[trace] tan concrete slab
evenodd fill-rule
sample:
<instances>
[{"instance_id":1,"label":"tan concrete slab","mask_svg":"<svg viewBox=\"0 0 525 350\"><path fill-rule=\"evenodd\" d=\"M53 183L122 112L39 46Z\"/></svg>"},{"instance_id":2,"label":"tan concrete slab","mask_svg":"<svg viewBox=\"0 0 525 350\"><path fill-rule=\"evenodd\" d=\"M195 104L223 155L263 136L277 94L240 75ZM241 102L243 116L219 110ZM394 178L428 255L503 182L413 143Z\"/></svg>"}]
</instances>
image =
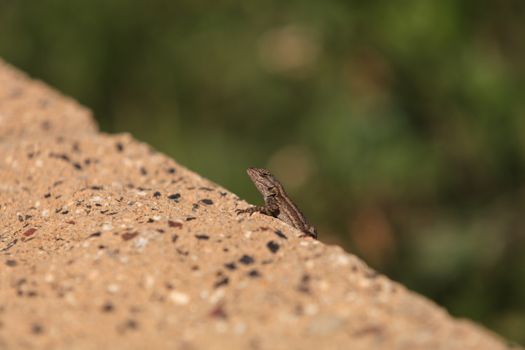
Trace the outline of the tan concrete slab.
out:
<instances>
[{"instance_id":1,"label":"tan concrete slab","mask_svg":"<svg viewBox=\"0 0 525 350\"><path fill-rule=\"evenodd\" d=\"M328 246L319 241L298 238L299 232L278 220L257 214L237 216L234 209L249 206L234 194L194 173L128 135L108 135L96 133L96 127L87 110L38 82L30 80L9 66L0 62L0 190L0 349L416 349L506 349L505 341L471 322L454 319L440 307L370 269L359 259L336 246ZM47 120L52 128L41 126Z\"/></svg>"},{"instance_id":2,"label":"tan concrete slab","mask_svg":"<svg viewBox=\"0 0 525 350\"><path fill-rule=\"evenodd\" d=\"M40 137L54 135L69 135L81 133L94 133L97 129L96 124L92 118L90 111L73 100L62 95L39 81L31 80L23 73L15 69L0 59L0 142L10 139L22 137Z\"/></svg>"}]
</instances>

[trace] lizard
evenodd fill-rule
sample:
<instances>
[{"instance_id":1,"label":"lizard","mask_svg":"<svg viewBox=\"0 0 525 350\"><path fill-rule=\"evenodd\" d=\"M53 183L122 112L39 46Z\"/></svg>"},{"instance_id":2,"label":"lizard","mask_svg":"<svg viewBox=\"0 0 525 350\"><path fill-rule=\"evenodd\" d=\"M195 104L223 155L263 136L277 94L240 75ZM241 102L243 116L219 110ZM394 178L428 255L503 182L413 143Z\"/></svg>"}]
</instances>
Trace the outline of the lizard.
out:
<instances>
[{"instance_id":1,"label":"lizard","mask_svg":"<svg viewBox=\"0 0 525 350\"><path fill-rule=\"evenodd\" d=\"M282 221L303 232L302 237L312 237L316 240L318 235L316 229L306 221L302 213L286 193L281 183L267 170L263 168L257 168L251 167L246 170L249 177L263 197L265 204L264 206L253 206L246 209L238 209L236 214L247 213L252 214L257 212L277 218Z\"/></svg>"}]
</instances>

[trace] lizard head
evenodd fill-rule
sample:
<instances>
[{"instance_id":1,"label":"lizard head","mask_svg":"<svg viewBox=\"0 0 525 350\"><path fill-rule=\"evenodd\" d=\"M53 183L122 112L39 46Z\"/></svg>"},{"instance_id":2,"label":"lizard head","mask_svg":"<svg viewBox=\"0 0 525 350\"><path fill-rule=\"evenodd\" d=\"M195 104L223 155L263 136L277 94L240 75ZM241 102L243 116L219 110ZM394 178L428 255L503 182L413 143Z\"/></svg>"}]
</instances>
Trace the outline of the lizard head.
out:
<instances>
[{"instance_id":1,"label":"lizard head","mask_svg":"<svg viewBox=\"0 0 525 350\"><path fill-rule=\"evenodd\" d=\"M263 168L257 168L251 167L247 169L247 173L256 187L263 195L267 196L274 195L278 191L277 186L279 186L279 183L275 177L267 170Z\"/></svg>"}]
</instances>

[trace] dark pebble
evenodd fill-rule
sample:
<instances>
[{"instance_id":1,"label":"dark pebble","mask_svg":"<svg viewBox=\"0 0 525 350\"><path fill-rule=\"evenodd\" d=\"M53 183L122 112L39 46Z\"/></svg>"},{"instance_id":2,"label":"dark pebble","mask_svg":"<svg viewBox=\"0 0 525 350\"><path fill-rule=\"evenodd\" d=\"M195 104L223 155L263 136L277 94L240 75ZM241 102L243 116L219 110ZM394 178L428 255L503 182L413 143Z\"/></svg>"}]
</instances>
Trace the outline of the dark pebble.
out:
<instances>
[{"instance_id":1,"label":"dark pebble","mask_svg":"<svg viewBox=\"0 0 525 350\"><path fill-rule=\"evenodd\" d=\"M217 288L223 286L228 285L229 282L229 278L227 277L223 277L223 278L219 280L214 284L214 288Z\"/></svg>"},{"instance_id":2,"label":"dark pebble","mask_svg":"<svg viewBox=\"0 0 525 350\"><path fill-rule=\"evenodd\" d=\"M168 222L168 226L170 227L181 228L183 226L182 223L174 221L169 220Z\"/></svg>"},{"instance_id":3,"label":"dark pebble","mask_svg":"<svg viewBox=\"0 0 525 350\"><path fill-rule=\"evenodd\" d=\"M70 157L65 154L50 153L52 154L48 155L52 158L55 158L63 160L67 162L70 162Z\"/></svg>"},{"instance_id":4,"label":"dark pebble","mask_svg":"<svg viewBox=\"0 0 525 350\"><path fill-rule=\"evenodd\" d=\"M41 334L43 331L43 327L39 324L36 323L31 326L31 332L34 334Z\"/></svg>"},{"instance_id":5,"label":"dark pebble","mask_svg":"<svg viewBox=\"0 0 525 350\"><path fill-rule=\"evenodd\" d=\"M176 173L176 168L170 167L172 168L168 168L167 171L167 173L172 174Z\"/></svg>"},{"instance_id":6,"label":"dark pebble","mask_svg":"<svg viewBox=\"0 0 525 350\"><path fill-rule=\"evenodd\" d=\"M177 201L179 200L181 196L180 193L174 193L176 194L172 194L168 196L168 199L172 200Z\"/></svg>"},{"instance_id":7,"label":"dark pebble","mask_svg":"<svg viewBox=\"0 0 525 350\"><path fill-rule=\"evenodd\" d=\"M5 264L10 267L13 267L17 265L17 261L15 260L8 259L10 260L6 260Z\"/></svg>"},{"instance_id":8,"label":"dark pebble","mask_svg":"<svg viewBox=\"0 0 525 350\"><path fill-rule=\"evenodd\" d=\"M31 229L26 230L23 234L24 237L28 237L33 235L37 230L38 229L33 228L29 228Z\"/></svg>"},{"instance_id":9,"label":"dark pebble","mask_svg":"<svg viewBox=\"0 0 525 350\"><path fill-rule=\"evenodd\" d=\"M208 235L202 234L198 234L194 236L199 240L209 240L210 237Z\"/></svg>"},{"instance_id":10,"label":"dark pebble","mask_svg":"<svg viewBox=\"0 0 525 350\"><path fill-rule=\"evenodd\" d=\"M43 121L41 124L41 127L42 129L47 131L50 130L52 125L51 122L47 121Z\"/></svg>"},{"instance_id":11,"label":"dark pebble","mask_svg":"<svg viewBox=\"0 0 525 350\"><path fill-rule=\"evenodd\" d=\"M161 197L161 193L158 191L157 191L152 195L156 198L160 198Z\"/></svg>"},{"instance_id":12,"label":"dark pebble","mask_svg":"<svg viewBox=\"0 0 525 350\"><path fill-rule=\"evenodd\" d=\"M114 309L114 305L110 302L106 302L102 307L102 311L105 312L112 312Z\"/></svg>"},{"instance_id":13,"label":"dark pebble","mask_svg":"<svg viewBox=\"0 0 525 350\"><path fill-rule=\"evenodd\" d=\"M218 305L213 309L209 312L210 317L223 319L227 319L227 314L224 309L222 305Z\"/></svg>"},{"instance_id":14,"label":"dark pebble","mask_svg":"<svg viewBox=\"0 0 525 350\"><path fill-rule=\"evenodd\" d=\"M178 254L182 255L183 256L187 256L189 255L189 251L184 250L179 248L176 249L176 250Z\"/></svg>"},{"instance_id":15,"label":"dark pebble","mask_svg":"<svg viewBox=\"0 0 525 350\"><path fill-rule=\"evenodd\" d=\"M138 235L138 232L127 232L121 235L122 239L126 241L130 240L134 238Z\"/></svg>"},{"instance_id":16,"label":"dark pebble","mask_svg":"<svg viewBox=\"0 0 525 350\"><path fill-rule=\"evenodd\" d=\"M14 239L14 240L8 243L6 247L0 250L0 251L5 252L3 251L7 251L15 245L18 241L18 239Z\"/></svg>"},{"instance_id":17,"label":"dark pebble","mask_svg":"<svg viewBox=\"0 0 525 350\"><path fill-rule=\"evenodd\" d=\"M243 255L239 260L239 262L245 265L253 264L254 262L254 258L248 255Z\"/></svg>"},{"instance_id":18,"label":"dark pebble","mask_svg":"<svg viewBox=\"0 0 525 350\"><path fill-rule=\"evenodd\" d=\"M261 277L261 274L257 271L259 270L251 270L250 272L249 270L248 276L252 278L257 278Z\"/></svg>"},{"instance_id":19,"label":"dark pebble","mask_svg":"<svg viewBox=\"0 0 525 350\"><path fill-rule=\"evenodd\" d=\"M287 237L282 231L278 230L274 231L274 233L279 237L283 239L287 239Z\"/></svg>"},{"instance_id":20,"label":"dark pebble","mask_svg":"<svg viewBox=\"0 0 525 350\"><path fill-rule=\"evenodd\" d=\"M115 144L115 146L118 152L122 152L124 149L124 145L121 143L119 142Z\"/></svg>"},{"instance_id":21,"label":"dark pebble","mask_svg":"<svg viewBox=\"0 0 525 350\"><path fill-rule=\"evenodd\" d=\"M207 205L212 205L213 203L214 202L210 199L202 199L201 202Z\"/></svg>"},{"instance_id":22,"label":"dark pebble","mask_svg":"<svg viewBox=\"0 0 525 350\"><path fill-rule=\"evenodd\" d=\"M130 319L126 321L125 326L127 329L131 329L133 330L138 328L138 323L137 321L133 319Z\"/></svg>"},{"instance_id":23,"label":"dark pebble","mask_svg":"<svg viewBox=\"0 0 525 350\"><path fill-rule=\"evenodd\" d=\"M235 263L233 262L229 262L231 263L225 263L224 265L226 269L231 270L235 270L237 267Z\"/></svg>"},{"instance_id":24,"label":"dark pebble","mask_svg":"<svg viewBox=\"0 0 525 350\"><path fill-rule=\"evenodd\" d=\"M301 280L297 289L301 292L304 293L310 293L310 285L309 287L310 279L310 275L306 274L304 274L301 278Z\"/></svg>"},{"instance_id":25,"label":"dark pebble","mask_svg":"<svg viewBox=\"0 0 525 350\"><path fill-rule=\"evenodd\" d=\"M72 146L72 150L77 153L81 152L80 151L80 147L78 143L79 142L74 142Z\"/></svg>"},{"instance_id":26,"label":"dark pebble","mask_svg":"<svg viewBox=\"0 0 525 350\"><path fill-rule=\"evenodd\" d=\"M267 247L272 253L276 253L279 250L280 246L279 244L274 241L270 241L267 243Z\"/></svg>"}]
</instances>

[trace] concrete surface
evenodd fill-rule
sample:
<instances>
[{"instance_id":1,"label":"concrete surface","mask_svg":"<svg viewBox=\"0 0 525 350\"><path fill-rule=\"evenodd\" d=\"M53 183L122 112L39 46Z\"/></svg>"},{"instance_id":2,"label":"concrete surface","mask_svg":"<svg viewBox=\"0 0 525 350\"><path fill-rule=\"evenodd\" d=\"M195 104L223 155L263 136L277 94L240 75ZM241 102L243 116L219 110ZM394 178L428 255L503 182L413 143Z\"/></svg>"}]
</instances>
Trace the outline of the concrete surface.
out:
<instances>
[{"instance_id":1,"label":"concrete surface","mask_svg":"<svg viewBox=\"0 0 525 350\"><path fill-rule=\"evenodd\" d=\"M88 110L0 61L0 349L452 349L506 349L505 342L485 329L468 321L454 319L440 307L370 269L359 259L336 246L328 246L319 241L298 238L299 232L278 220L257 214L236 216L235 209L249 206L234 194L179 165L173 160L125 134L111 135L99 133Z\"/></svg>"}]
</instances>

